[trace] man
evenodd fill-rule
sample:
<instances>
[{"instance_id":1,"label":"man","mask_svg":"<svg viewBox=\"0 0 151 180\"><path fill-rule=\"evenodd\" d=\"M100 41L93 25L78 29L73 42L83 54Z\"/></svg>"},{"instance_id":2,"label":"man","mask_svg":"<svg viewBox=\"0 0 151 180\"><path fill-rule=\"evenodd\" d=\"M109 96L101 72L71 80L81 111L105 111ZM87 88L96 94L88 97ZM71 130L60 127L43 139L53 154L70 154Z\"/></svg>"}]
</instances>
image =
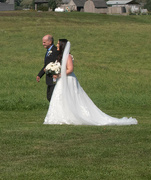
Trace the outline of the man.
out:
<instances>
[{"instance_id":1,"label":"man","mask_svg":"<svg viewBox=\"0 0 151 180\"><path fill-rule=\"evenodd\" d=\"M38 74L36 78L37 82L40 82L40 78L45 74L45 71L44 70L48 63L49 64L51 62L55 62L57 59L58 53L57 48L54 44L54 40L52 36L50 35L45 35L42 39L43 45L45 49L46 47L47 51L45 55L44 61L44 65L40 72ZM51 74L46 74L46 78L47 90L47 97L48 101L50 101L53 91L55 85L53 81L53 78Z\"/></svg>"}]
</instances>

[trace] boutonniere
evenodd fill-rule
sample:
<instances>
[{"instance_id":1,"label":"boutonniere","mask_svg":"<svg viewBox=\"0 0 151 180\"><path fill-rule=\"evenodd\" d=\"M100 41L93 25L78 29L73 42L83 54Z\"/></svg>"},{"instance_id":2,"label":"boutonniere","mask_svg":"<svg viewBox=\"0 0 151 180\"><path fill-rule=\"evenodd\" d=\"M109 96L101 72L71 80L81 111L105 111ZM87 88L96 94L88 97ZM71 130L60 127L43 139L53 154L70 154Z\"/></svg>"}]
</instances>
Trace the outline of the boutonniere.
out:
<instances>
[{"instance_id":1,"label":"boutonniere","mask_svg":"<svg viewBox=\"0 0 151 180\"><path fill-rule=\"evenodd\" d=\"M51 52L53 51L49 50L47 55L49 56L53 53Z\"/></svg>"}]
</instances>

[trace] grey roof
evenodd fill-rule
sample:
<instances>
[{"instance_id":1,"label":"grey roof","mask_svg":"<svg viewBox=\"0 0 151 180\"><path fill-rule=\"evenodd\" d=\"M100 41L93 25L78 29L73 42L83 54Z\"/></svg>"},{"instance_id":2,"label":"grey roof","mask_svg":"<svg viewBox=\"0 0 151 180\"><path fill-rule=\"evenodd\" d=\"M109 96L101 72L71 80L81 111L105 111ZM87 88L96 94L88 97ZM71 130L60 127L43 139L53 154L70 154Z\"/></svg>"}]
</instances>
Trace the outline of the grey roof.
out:
<instances>
[{"instance_id":1,"label":"grey roof","mask_svg":"<svg viewBox=\"0 0 151 180\"><path fill-rule=\"evenodd\" d=\"M107 7L106 1L104 0L92 0L96 8L105 7Z\"/></svg>"},{"instance_id":2,"label":"grey roof","mask_svg":"<svg viewBox=\"0 0 151 180\"><path fill-rule=\"evenodd\" d=\"M75 6L84 7L84 5L87 0L73 0L73 2L77 5Z\"/></svg>"},{"instance_id":3,"label":"grey roof","mask_svg":"<svg viewBox=\"0 0 151 180\"><path fill-rule=\"evenodd\" d=\"M76 6L80 7L84 7L84 5L87 0L73 0L73 1L76 5ZM72 0L62 0L62 3L67 4Z\"/></svg>"},{"instance_id":4,"label":"grey roof","mask_svg":"<svg viewBox=\"0 0 151 180\"><path fill-rule=\"evenodd\" d=\"M132 4L140 4L137 2L134 1L136 0L109 0L108 2L107 0L107 5L119 5Z\"/></svg>"}]
</instances>

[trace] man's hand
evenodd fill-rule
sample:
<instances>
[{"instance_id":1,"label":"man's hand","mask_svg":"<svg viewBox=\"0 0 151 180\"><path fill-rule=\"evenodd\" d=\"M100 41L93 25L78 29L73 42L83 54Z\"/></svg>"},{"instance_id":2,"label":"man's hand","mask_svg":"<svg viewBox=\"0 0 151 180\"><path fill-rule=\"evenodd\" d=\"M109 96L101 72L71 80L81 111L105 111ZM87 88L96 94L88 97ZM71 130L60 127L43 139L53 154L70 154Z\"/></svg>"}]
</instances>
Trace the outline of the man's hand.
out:
<instances>
[{"instance_id":1,"label":"man's hand","mask_svg":"<svg viewBox=\"0 0 151 180\"><path fill-rule=\"evenodd\" d=\"M56 79L58 78L58 75L53 75L53 78Z\"/></svg>"},{"instance_id":2,"label":"man's hand","mask_svg":"<svg viewBox=\"0 0 151 180\"><path fill-rule=\"evenodd\" d=\"M37 83L38 82L40 82L40 77L38 75L36 78Z\"/></svg>"},{"instance_id":3,"label":"man's hand","mask_svg":"<svg viewBox=\"0 0 151 180\"><path fill-rule=\"evenodd\" d=\"M53 78L56 79L62 76L60 75L62 74L56 74L58 75L53 75Z\"/></svg>"}]
</instances>

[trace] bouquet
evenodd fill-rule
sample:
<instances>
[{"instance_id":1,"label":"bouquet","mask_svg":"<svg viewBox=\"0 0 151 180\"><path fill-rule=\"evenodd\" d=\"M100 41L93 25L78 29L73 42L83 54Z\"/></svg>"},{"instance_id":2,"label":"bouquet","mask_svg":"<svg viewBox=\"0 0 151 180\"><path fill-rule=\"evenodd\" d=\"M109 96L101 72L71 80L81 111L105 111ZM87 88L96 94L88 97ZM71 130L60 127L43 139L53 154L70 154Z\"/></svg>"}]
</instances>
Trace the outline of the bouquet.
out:
<instances>
[{"instance_id":1,"label":"bouquet","mask_svg":"<svg viewBox=\"0 0 151 180\"><path fill-rule=\"evenodd\" d=\"M55 75L60 74L61 70L61 66L59 62L55 61L56 62L51 62L46 66L45 70L46 74L52 73L50 74Z\"/></svg>"}]
</instances>

